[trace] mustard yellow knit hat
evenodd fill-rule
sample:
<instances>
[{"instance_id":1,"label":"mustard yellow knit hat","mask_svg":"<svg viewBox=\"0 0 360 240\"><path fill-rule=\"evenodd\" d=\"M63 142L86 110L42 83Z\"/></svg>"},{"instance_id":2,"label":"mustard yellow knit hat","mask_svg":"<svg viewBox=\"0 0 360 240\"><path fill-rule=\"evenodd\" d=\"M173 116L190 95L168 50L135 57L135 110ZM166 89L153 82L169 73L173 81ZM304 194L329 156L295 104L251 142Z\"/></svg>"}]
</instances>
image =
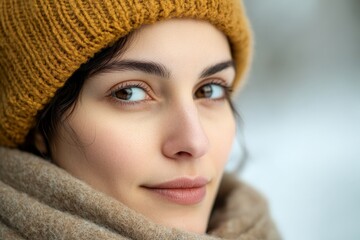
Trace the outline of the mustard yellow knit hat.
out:
<instances>
[{"instance_id":1,"label":"mustard yellow knit hat","mask_svg":"<svg viewBox=\"0 0 360 240\"><path fill-rule=\"evenodd\" d=\"M0 145L11 147L15 147L24 142L26 136L30 129L34 127L37 114L51 99L55 93L76 70L96 53L115 42L120 38L145 24L151 24L165 19L176 18L190 18L208 21L227 35L231 44L234 58L237 69L237 77L233 87L239 86L240 81L246 73L251 57L251 51L252 47L251 34L242 3L238 0L0 0Z\"/></svg>"}]
</instances>

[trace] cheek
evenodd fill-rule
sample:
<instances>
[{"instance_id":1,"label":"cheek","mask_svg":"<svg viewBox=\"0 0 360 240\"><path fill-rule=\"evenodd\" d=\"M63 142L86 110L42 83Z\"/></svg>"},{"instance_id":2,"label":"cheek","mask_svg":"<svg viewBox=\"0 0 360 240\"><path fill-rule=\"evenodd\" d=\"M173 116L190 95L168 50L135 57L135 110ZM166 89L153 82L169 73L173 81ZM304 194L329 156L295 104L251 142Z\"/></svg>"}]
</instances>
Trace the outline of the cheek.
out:
<instances>
[{"instance_id":1,"label":"cheek","mask_svg":"<svg viewBox=\"0 0 360 240\"><path fill-rule=\"evenodd\" d=\"M131 130L117 126L109 125L98 125L96 128L96 137L91 145L85 148L88 161L95 167L97 172L103 177L114 182L120 179L127 182L132 181L138 176L142 174L142 170L146 165L146 161L143 160L148 152L140 146L146 145L141 138L135 137L131 134Z\"/></svg>"},{"instance_id":2,"label":"cheek","mask_svg":"<svg viewBox=\"0 0 360 240\"><path fill-rule=\"evenodd\" d=\"M236 127L235 120L232 114L228 114L228 116L215 122L209 127L208 136L210 141L212 154L216 165L217 169L222 170L227 162L229 157L232 145L235 137ZM221 116L226 116L225 114Z\"/></svg>"},{"instance_id":3,"label":"cheek","mask_svg":"<svg viewBox=\"0 0 360 240\"><path fill-rule=\"evenodd\" d=\"M150 156L155 154L150 150L154 148L153 143L149 142L148 131L140 125L121 117L110 115L105 111L100 113L98 111L94 113L90 111L83 112L79 111L79 114L72 119L70 123L76 134L78 142L84 147L79 151L83 151L84 161L80 161L83 165L81 175L84 180L107 192L109 192L104 189L119 190L119 182L125 186L130 187L139 179L139 176L144 176L146 172L151 170L148 159Z\"/></svg>"}]
</instances>

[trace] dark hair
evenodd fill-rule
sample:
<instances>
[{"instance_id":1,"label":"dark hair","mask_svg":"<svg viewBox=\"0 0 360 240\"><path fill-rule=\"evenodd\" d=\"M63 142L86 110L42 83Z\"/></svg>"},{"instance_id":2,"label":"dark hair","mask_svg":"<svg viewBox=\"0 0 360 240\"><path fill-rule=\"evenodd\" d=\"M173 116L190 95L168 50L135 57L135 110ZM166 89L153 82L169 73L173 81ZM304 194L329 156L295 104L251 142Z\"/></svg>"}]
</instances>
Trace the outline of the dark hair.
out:
<instances>
[{"instance_id":1,"label":"dark hair","mask_svg":"<svg viewBox=\"0 0 360 240\"><path fill-rule=\"evenodd\" d=\"M81 93L81 90L86 79L95 74L116 57L120 56L126 49L134 33L131 33L121 38L111 46L104 49L95 55L87 62L81 65L66 82L63 87L57 90L54 96L42 111L40 111L36 119L37 119L35 127L30 131L26 138L25 143L18 147L21 149L49 159L51 159L51 151L50 143L52 142L54 134L56 133L59 122L66 120L71 114ZM40 133L44 139L48 153L43 153L38 150L35 145L35 133ZM239 116L238 115L229 95L228 100L231 108L235 116ZM68 111L68 115L64 117L64 114Z\"/></svg>"},{"instance_id":2,"label":"dark hair","mask_svg":"<svg viewBox=\"0 0 360 240\"><path fill-rule=\"evenodd\" d=\"M131 33L121 38L112 45L104 49L96 54L85 63L81 65L79 69L72 74L70 78L66 81L63 87L57 90L54 96L44 109L38 113L35 127L28 134L24 143L19 148L26 151L31 152L44 157L49 158L51 157L51 151L46 154L40 152L34 145L35 137L35 133L39 132L44 138L47 150L50 151L50 144L56 131L60 121L64 121L64 115L70 108L70 111L65 119L70 116L75 106L80 94L81 90L86 79L95 74L112 60L116 57L121 55L126 49L133 34Z\"/></svg>"}]
</instances>

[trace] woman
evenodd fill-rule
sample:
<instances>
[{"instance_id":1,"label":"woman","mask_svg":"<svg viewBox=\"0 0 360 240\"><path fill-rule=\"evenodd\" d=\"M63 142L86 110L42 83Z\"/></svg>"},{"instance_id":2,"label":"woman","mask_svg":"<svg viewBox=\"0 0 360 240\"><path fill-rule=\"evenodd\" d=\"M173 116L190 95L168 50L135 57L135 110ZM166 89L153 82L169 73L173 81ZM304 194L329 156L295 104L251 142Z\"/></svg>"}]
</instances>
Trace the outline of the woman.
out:
<instances>
[{"instance_id":1,"label":"woman","mask_svg":"<svg viewBox=\"0 0 360 240\"><path fill-rule=\"evenodd\" d=\"M223 176L224 167L229 156L236 129L230 97L232 90L240 86L248 65L251 49L250 32L242 5L234 1L28 1L1 0L1 46L0 50L1 82L0 138L1 150L1 182L0 235L2 239L181 239L209 239L216 237L242 239L279 239L267 213L266 205L259 195L245 185L228 176Z\"/></svg>"}]
</instances>

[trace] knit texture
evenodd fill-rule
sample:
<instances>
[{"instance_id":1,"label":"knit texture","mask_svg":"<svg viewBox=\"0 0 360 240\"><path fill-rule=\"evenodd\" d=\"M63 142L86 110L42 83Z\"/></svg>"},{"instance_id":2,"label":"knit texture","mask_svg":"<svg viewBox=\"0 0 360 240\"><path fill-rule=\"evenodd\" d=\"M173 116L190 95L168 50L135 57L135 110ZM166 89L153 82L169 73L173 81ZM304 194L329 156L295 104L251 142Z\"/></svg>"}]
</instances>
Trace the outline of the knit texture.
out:
<instances>
[{"instance_id":1,"label":"knit texture","mask_svg":"<svg viewBox=\"0 0 360 240\"><path fill-rule=\"evenodd\" d=\"M256 191L227 174L223 179L209 226L208 234L200 235L158 225L112 198L91 188L83 182L73 177L65 171L46 161L31 154L0 147L0 239L35 239L39 240L66 239L140 239L145 240L162 239L173 240L184 239L188 240L195 239L204 240L227 239L250 240L276 240L280 239L279 235L270 218L265 200Z\"/></svg>"},{"instance_id":2,"label":"knit texture","mask_svg":"<svg viewBox=\"0 0 360 240\"><path fill-rule=\"evenodd\" d=\"M239 86L242 79L246 73L251 59L251 35L246 15L240 0L138 0L16 0L0 0L0 145L15 147L24 142L26 135L34 125L37 113L48 103L58 89L62 87L67 79L84 63L102 49L110 45L120 38L146 24L151 24L165 19L178 18L190 18L208 21L227 35L231 44L233 56L236 63L237 73L234 87Z\"/></svg>"}]
</instances>

